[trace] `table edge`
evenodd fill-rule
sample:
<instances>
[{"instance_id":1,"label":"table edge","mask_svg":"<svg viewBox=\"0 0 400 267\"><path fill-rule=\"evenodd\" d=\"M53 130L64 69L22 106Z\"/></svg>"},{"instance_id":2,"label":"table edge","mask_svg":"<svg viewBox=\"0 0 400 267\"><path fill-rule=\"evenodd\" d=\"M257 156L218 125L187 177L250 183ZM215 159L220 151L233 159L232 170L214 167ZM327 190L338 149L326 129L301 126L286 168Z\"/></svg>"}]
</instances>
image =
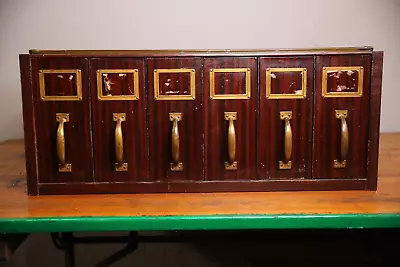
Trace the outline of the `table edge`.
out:
<instances>
[{"instance_id":1,"label":"table edge","mask_svg":"<svg viewBox=\"0 0 400 267\"><path fill-rule=\"evenodd\" d=\"M53 217L9 218L0 218L0 233L34 233L57 232L82 232L105 231L156 231L179 230L238 230L261 229L351 229L374 228L400 228L400 213L381 213L379 214L277 214L257 215L251 214L229 215L205 215L171 216L111 216L77 217Z\"/></svg>"}]
</instances>

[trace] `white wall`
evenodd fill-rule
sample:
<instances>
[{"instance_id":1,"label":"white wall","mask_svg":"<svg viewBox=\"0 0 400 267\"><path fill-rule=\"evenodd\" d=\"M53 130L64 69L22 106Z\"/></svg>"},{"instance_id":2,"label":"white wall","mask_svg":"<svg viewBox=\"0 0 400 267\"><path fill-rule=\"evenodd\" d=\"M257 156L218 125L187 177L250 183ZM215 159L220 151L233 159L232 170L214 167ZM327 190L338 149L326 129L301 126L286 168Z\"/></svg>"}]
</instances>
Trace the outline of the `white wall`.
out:
<instances>
[{"instance_id":1,"label":"white wall","mask_svg":"<svg viewBox=\"0 0 400 267\"><path fill-rule=\"evenodd\" d=\"M400 131L400 120L392 114L400 113L395 109L399 105L400 93L400 86L397 81L400 74L400 1L392 0L337 0L333 1L311 0L293 1L285 0L225 0L221 1L215 0L192 1L188 0L161 1L149 0L127 0L123 1L77 0L60 1L52 0L0 0L0 140L23 137L19 77L18 54L27 52L31 48L46 49L157 49L264 48L339 46L353 46L372 45L378 50L385 50L382 112L381 131Z\"/></svg>"}]
</instances>

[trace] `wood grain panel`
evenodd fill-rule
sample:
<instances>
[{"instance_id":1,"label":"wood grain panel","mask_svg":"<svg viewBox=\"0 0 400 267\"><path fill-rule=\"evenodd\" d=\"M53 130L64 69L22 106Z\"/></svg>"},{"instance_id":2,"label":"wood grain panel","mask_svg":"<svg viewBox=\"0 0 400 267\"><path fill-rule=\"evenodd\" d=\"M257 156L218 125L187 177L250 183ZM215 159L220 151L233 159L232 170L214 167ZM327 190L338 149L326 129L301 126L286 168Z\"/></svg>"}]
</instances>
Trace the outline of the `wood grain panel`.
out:
<instances>
[{"instance_id":1,"label":"wood grain panel","mask_svg":"<svg viewBox=\"0 0 400 267\"><path fill-rule=\"evenodd\" d=\"M252 180L256 179L257 130L257 100L258 96L257 87L257 58L253 57L239 57L235 58L229 57L224 58L206 58L204 61L204 94L205 116L205 162L206 180L212 181L221 180ZM227 68L250 68L250 91L251 95L250 99L210 99L210 70L215 69L224 69ZM215 73L215 92L221 95L238 94L244 94L245 81L245 76L227 72L228 73ZM237 112L237 118L234 122L236 137L236 152L237 170L225 170L225 164L228 160L228 122L224 118L224 112ZM237 183L238 190L241 185Z\"/></svg>"},{"instance_id":2,"label":"wood grain panel","mask_svg":"<svg viewBox=\"0 0 400 267\"><path fill-rule=\"evenodd\" d=\"M94 152L95 166L95 178L96 182L116 182L139 181L148 181L149 166L148 159L148 147L146 117L147 115L147 103L146 94L144 89L145 83L145 74L144 59L134 59L128 58L122 59L108 58L106 59L91 59L90 64L90 68L92 95L92 111ZM97 93L97 83L96 74L97 70L108 70L113 70L117 69L124 70L138 70L139 81L139 99L135 100L112 100L109 98L106 100L99 100ZM132 95L133 89L135 85L133 74L119 73L115 73L110 75L106 73L111 95L119 97L122 95ZM124 160L128 165L128 171L115 171L116 156L115 151L115 133L116 123L113 119L113 113L126 113L126 121L122 122L122 129L124 156Z\"/></svg>"},{"instance_id":3,"label":"wood grain panel","mask_svg":"<svg viewBox=\"0 0 400 267\"><path fill-rule=\"evenodd\" d=\"M31 72L31 64L29 55L20 55L19 59L20 61L21 88L22 98L23 117L24 123L24 133L26 165L27 180L28 194L33 195L38 195L37 184L38 180L37 165L37 145L36 136L35 115L35 111L34 107L32 87Z\"/></svg>"},{"instance_id":4,"label":"wood grain panel","mask_svg":"<svg viewBox=\"0 0 400 267\"><path fill-rule=\"evenodd\" d=\"M313 84L313 57L275 57L273 58L260 58L260 65L259 69L260 81L260 112L258 172L260 179L269 178L299 178L310 177L311 172L312 126ZM299 68L307 70L306 79L307 83L306 92L306 97L298 99L274 99L266 98L266 72L267 68L281 68L281 70L288 68ZM276 94L292 94L302 90L302 76L300 71L292 72L273 72L271 79L271 93ZM285 161L284 152L284 148L285 122L280 119L280 111L292 111L292 117L290 121L293 136L292 143L291 169L279 169L279 161Z\"/></svg>"},{"instance_id":5,"label":"wood grain panel","mask_svg":"<svg viewBox=\"0 0 400 267\"><path fill-rule=\"evenodd\" d=\"M368 163L367 170L367 177L368 181L367 188L369 190L377 190L378 165L379 145L380 119L381 111L382 76L383 72L383 57L384 53L380 51L377 52L373 52L372 59L371 83L370 102L369 129Z\"/></svg>"},{"instance_id":6,"label":"wood grain panel","mask_svg":"<svg viewBox=\"0 0 400 267\"><path fill-rule=\"evenodd\" d=\"M89 87L88 80L88 60L85 58L47 58L43 59L35 58L32 61L32 73L33 95L35 106L36 135L37 143L38 167L38 175L40 183L52 183L89 182L93 181L93 172L92 149L91 135ZM41 101L39 91L39 69L80 69L82 74L82 92L83 100L77 101ZM58 171L58 162L56 146L56 141L58 122L56 122L56 113L69 113L69 122L65 123L65 147L66 163L72 164L72 172L62 173ZM56 87L58 83L48 83L47 86Z\"/></svg>"},{"instance_id":7,"label":"wood grain panel","mask_svg":"<svg viewBox=\"0 0 400 267\"><path fill-rule=\"evenodd\" d=\"M203 71L201 58L165 58L161 59L147 59L148 70L149 119L150 165L150 180L155 181L164 181L203 180L203 120L202 93L201 94L202 82L202 75ZM158 69L195 69L195 100L155 100L154 89L154 70ZM179 92L168 96L186 95L184 92L189 91L191 86L190 79L186 79L187 73L174 73L170 75L165 73L159 74L163 76L159 82L160 92ZM179 154L180 160L183 164L183 171L171 171L170 165L173 161L172 154L171 139L172 123L169 119L169 113L182 113L182 120L178 122L179 136Z\"/></svg>"},{"instance_id":8,"label":"wood grain panel","mask_svg":"<svg viewBox=\"0 0 400 267\"><path fill-rule=\"evenodd\" d=\"M316 78L314 116L314 138L313 165L313 178L366 178L368 141L369 111L370 80L371 74L371 55L364 55L362 56L318 56L316 59ZM328 98L322 97L322 75L323 67L345 67L347 66L361 66L364 68L363 83L363 93L362 97L336 97ZM349 148L347 158L347 166L344 168L334 168L333 164L334 160L340 158L341 148L341 141L340 121L335 116L335 110L348 110L348 116L347 121L349 132Z\"/></svg>"}]
</instances>

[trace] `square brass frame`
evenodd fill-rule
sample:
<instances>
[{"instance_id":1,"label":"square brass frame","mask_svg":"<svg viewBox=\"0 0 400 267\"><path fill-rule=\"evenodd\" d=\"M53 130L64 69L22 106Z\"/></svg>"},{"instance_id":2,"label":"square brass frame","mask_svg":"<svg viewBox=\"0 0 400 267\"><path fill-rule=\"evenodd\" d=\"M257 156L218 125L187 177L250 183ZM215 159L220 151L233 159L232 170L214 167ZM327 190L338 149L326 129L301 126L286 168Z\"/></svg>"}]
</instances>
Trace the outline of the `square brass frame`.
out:
<instances>
[{"instance_id":1,"label":"square brass frame","mask_svg":"<svg viewBox=\"0 0 400 267\"><path fill-rule=\"evenodd\" d=\"M251 95L251 69L249 68L223 68L219 69L211 69L210 72L210 99L221 100L231 100L250 99ZM216 94L215 91L215 73L239 73L243 71L246 75L245 89L245 93L243 94Z\"/></svg>"},{"instance_id":2,"label":"square brass frame","mask_svg":"<svg viewBox=\"0 0 400 267\"><path fill-rule=\"evenodd\" d=\"M337 97L361 97L363 93L363 79L364 71L362 66L338 66L336 67L323 67L322 70L322 96L326 98ZM357 71L359 76L358 79L358 88L357 92L328 92L327 89L327 85L328 73L333 71Z\"/></svg>"},{"instance_id":3,"label":"square brass frame","mask_svg":"<svg viewBox=\"0 0 400 267\"><path fill-rule=\"evenodd\" d=\"M98 69L97 72L97 92L98 100L138 100L139 98L139 78L138 69ZM133 95L128 95L104 96L103 93L103 80L102 75L104 74L108 74L110 73L115 73L120 74L133 73L134 81L134 88Z\"/></svg>"},{"instance_id":4,"label":"square brass frame","mask_svg":"<svg viewBox=\"0 0 400 267\"><path fill-rule=\"evenodd\" d=\"M194 100L195 98L195 69L155 69L154 72L154 96L155 100ZM161 73L190 73L190 95L164 95L160 94L159 75Z\"/></svg>"},{"instance_id":5,"label":"square brass frame","mask_svg":"<svg viewBox=\"0 0 400 267\"><path fill-rule=\"evenodd\" d=\"M78 101L82 100L82 81L81 70L79 69L41 69L43 70L39 70L39 82L40 96L41 100L46 101ZM63 74L65 73L70 73L70 74L74 73L76 76L76 82L77 94L74 96L47 96L45 93L45 74Z\"/></svg>"},{"instance_id":6,"label":"square brass frame","mask_svg":"<svg viewBox=\"0 0 400 267\"><path fill-rule=\"evenodd\" d=\"M269 99L302 99L306 98L307 84L307 68L267 68L266 71L266 98ZM302 83L301 94L292 93L286 94L274 94L272 93L271 82L271 74L274 72L300 72L302 76Z\"/></svg>"}]
</instances>

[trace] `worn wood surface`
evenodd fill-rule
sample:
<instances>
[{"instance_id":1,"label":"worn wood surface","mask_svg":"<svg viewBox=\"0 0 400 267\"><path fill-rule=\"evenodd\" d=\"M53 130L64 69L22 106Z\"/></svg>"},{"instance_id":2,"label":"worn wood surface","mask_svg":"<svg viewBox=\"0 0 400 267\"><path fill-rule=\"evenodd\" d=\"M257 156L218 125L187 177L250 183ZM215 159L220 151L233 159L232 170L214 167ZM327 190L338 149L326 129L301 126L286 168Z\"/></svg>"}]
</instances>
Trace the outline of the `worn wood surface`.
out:
<instances>
[{"instance_id":1,"label":"worn wood surface","mask_svg":"<svg viewBox=\"0 0 400 267\"><path fill-rule=\"evenodd\" d=\"M319 192L276 192L254 193L174 194L151 194L129 195L125 194L115 195L82 195L42 196L26 196L24 144L21 140L4 142L0 144L0 218L23 218L46 217L79 216L98 216L185 215L245 214L355 214L400 213L400 160L400 134L381 134L380 145L378 191L341 191Z\"/></svg>"}]
</instances>

